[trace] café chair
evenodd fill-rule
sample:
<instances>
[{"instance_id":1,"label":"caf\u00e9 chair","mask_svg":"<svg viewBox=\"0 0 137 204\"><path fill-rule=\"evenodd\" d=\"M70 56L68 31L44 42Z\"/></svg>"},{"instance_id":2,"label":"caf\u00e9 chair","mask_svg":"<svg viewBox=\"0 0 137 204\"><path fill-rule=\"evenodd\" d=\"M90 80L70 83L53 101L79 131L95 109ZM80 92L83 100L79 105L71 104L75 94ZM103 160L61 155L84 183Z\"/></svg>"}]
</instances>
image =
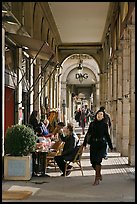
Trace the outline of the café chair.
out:
<instances>
[{"instance_id":1,"label":"caf\u00e9 chair","mask_svg":"<svg viewBox=\"0 0 137 204\"><path fill-rule=\"evenodd\" d=\"M83 144L81 145L78 147L77 146L77 151L76 152L73 160L71 161L66 161L65 168L65 177L67 175L68 171L70 172L76 169L82 170L81 171L83 177L83 174L84 176L83 171L81 164L81 159L83 151ZM72 167L71 169L67 167L71 166L70 164L72 164ZM77 164L78 166L78 167L74 165L73 164Z\"/></svg>"},{"instance_id":2,"label":"caf\u00e9 chair","mask_svg":"<svg viewBox=\"0 0 137 204\"><path fill-rule=\"evenodd\" d=\"M46 168L49 166L55 167L55 171L56 170L56 166L57 166L55 161L54 158L55 156L60 155L61 155L63 149L64 143L65 142L59 141L55 142L51 147L50 150L47 155L46 158Z\"/></svg>"}]
</instances>

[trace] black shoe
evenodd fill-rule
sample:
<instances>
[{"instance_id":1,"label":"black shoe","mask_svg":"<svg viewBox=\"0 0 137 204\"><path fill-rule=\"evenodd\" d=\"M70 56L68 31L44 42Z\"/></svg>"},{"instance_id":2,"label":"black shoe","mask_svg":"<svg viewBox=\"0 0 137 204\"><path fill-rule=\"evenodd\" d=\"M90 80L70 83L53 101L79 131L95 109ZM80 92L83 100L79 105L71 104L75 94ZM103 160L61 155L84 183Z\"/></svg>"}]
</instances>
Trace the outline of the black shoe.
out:
<instances>
[{"instance_id":1,"label":"black shoe","mask_svg":"<svg viewBox=\"0 0 137 204\"><path fill-rule=\"evenodd\" d=\"M64 172L62 175L61 173L61 176L65 176Z\"/></svg>"},{"instance_id":2,"label":"black shoe","mask_svg":"<svg viewBox=\"0 0 137 204\"><path fill-rule=\"evenodd\" d=\"M74 166L68 165L67 169L70 169Z\"/></svg>"},{"instance_id":3,"label":"black shoe","mask_svg":"<svg viewBox=\"0 0 137 204\"><path fill-rule=\"evenodd\" d=\"M66 176L70 175L71 171L67 171L66 174Z\"/></svg>"}]
</instances>

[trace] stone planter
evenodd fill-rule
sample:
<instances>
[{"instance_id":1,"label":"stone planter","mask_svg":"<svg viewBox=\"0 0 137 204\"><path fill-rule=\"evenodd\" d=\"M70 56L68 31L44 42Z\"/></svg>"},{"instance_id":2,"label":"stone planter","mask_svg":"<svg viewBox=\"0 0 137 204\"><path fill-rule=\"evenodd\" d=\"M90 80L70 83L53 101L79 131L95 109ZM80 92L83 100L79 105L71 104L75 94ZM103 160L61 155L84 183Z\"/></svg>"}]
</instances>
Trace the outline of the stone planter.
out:
<instances>
[{"instance_id":1,"label":"stone planter","mask_svg":"<svg viewBox=\"0 0 137 204\"><path fill-rule=\"evenodd\" d=\"M27 156L13 156L5 155L4 158L4 179L7 180L30 180L32 176L32 156L31 154Z\"/></svg>"}]
</instances>

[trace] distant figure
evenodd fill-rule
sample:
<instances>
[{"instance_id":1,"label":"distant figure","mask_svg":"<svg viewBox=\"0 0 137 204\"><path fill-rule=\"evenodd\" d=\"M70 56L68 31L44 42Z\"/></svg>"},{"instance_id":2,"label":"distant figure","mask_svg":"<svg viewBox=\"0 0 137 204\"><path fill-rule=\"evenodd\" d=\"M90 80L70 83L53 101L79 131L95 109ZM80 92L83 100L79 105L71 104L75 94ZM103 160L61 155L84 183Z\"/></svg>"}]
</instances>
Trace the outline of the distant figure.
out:
<instances>
[{"instance_id":1,"label":"distant figure","mask_svg":"<svg viewBox=\"0 0 137 204\"><path fill-rule=\"evenodd\" d=\"M82 109L80 119L81 123L82 131L83 136L85 133L85 126L86 120L85 111L83 107Z\"/></svg>"},{"instance_id":2,"label":"distant figure","mask_svg":"<svg viewBox=\"0 0 137 204\"><path fill-rule=\"evenodd\" d=\"M108 144L110 149L113 150L113 148L110 136L108 130L108 126L105 122L105 112L100 110L96 112L95 119L94 121L90 123L88 130L84 139L83 145L85 148L88 143L90 146L90 161L94 170L95 170L95 180L93 184L94 185L98 185L100 180L102 180L101 170L101 166L102 160L103 159L106 152L107 142Z\"/></svg>"},{"instance_id":3,"label":"distant figure","mask_svg":"<svg viewBox=\"0 0 137 204\"><path fill-rule=\"evenodd\" d=\"M86 106L88 105L85 105L85 111L86 123L88 125L91 113L90 109Z\"/></svg>"},{"instance_id":4,"label":"distant figure","mask_svg":"<svg viewBox=\"0 0 137 204\"><path fill-rule=\"evenodd\" d=\"M81 125L80 122L81 112L80 107L75 113L75 118L76 122L80 123L79 124L79 127Z\"/></svg>"},{"instance_id":5,"label":"distant figure","mask_svg":"<svg viewBox=\"0 0 137 204\"><path fill-rule=\"evenodd\" d=\"M38 127L38 121L37 117L38 115L38 111L34 110L33 111L30 116L29 119L29 126L32 127L35 132L36 132L36 128Z\"/></svg>"}]
</instances>

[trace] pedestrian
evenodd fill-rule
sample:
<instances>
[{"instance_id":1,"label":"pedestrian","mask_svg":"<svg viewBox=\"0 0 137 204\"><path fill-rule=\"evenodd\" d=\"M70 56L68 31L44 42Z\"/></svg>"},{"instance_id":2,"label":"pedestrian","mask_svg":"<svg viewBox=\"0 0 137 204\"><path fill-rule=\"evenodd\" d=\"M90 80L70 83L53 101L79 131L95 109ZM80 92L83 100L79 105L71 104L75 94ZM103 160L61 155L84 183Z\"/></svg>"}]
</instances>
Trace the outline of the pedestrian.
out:
<instances>
[{"instance_id":1,"label":"pedestrian","mask_svg":"<svg viewBox=\"0 0 137 204\"><path fill-rule=\"evenodd\" d=\"M100 180L102 180L101 170L101 166L102 160L106 151L107 142L108 144L110 149L113 150L113 146L111 140L108 130L108 126L107 125L104 121L105 121L105 112L100 110L96 112L94 121L90 123L88 130L84 139L83 145L86 149L86 145L89 144L90 146L90 161L94 170L95 170L95 180L93 184L94 185L98 185Z\"/></svg>"},{"instance_id":2,"label":"pedestrian","mask_svg":"<svg viewBox=\"0 0 137 204\"><path fill-rule=\"evenodd\" d=\"M81 125L80 121L81 113L81 109L79 107L79 109L75 111L75 117L76 123L77 121L80 127Z\"/></svg>"},{"instance_id":3,"label":"pedestrian","mask_svg":"<svg viewBox=\"0 0 137 204\"><path fill-rule=\"evenodd\" d=\"M87 126L89 124L89 120L91 113L91 112L87 105L85 105L85 112L86 122Z\"/></svg>"},{"instance_id":4,"label":"pedestrian","mask_svg":"<svg viewBox=\"0 0 137 204\"><path fill-rule=\"evenodd\" d=\"M32 129L33 127L34 132L36 132L36 128L38 127L38 121L37 117L38 115L38 111L37 110L33 110L29 118L29 125Z\"/></svg>"},{"instance_id":5,"label":"pedestrian","mask_svg":"<svg viewBox=\"0 0 137 204\"><path fill-rule=\"evenodd\" d=\"M105 120L104 120L107 125L108 123L109 133L111 136L112 129L112 125L110 115L105 111L105 107L103 105L102 107L101 105L100 110L105 112ZM106 148L106 152L104 158L104 159L108 159L108 155L107 157L108 153L108 144Z\"/></svg>"},{"instance_id":6,"label":"pedestrian","mask_svg":"<svg viewBox=\"0 0 137 204\"><path fill-rule=\"evenodd\" d=\"M61 175L61 176L65 176L65 165L66 161L72 161L75 155L76 149L76 147L80 145L80 142L78 137L74 131L74 129L72 128L74 128L72 123L68 123L66 128L60 129L60 130L59 134L61 139L64 143L63 151L62 151L61 155L55 156L54 158L61 171L64 173L62 174ZM67 171L66 176L68 176L69 175L71 171ZM68 169L70 169L73 167L70 165L69 164Z\"/></svg>"},{"instance_id":7,"label":"pedestrian","mask_svg":"<svg viewBox=\"0 0 137 204\"><path fill-rule=\"evenodd\" d=\"M85 133L85 127L86 119L85 110L86 109L82 108L80 119L81 123L82 131L83 136Z\"/></svg>"}]
</instances>

